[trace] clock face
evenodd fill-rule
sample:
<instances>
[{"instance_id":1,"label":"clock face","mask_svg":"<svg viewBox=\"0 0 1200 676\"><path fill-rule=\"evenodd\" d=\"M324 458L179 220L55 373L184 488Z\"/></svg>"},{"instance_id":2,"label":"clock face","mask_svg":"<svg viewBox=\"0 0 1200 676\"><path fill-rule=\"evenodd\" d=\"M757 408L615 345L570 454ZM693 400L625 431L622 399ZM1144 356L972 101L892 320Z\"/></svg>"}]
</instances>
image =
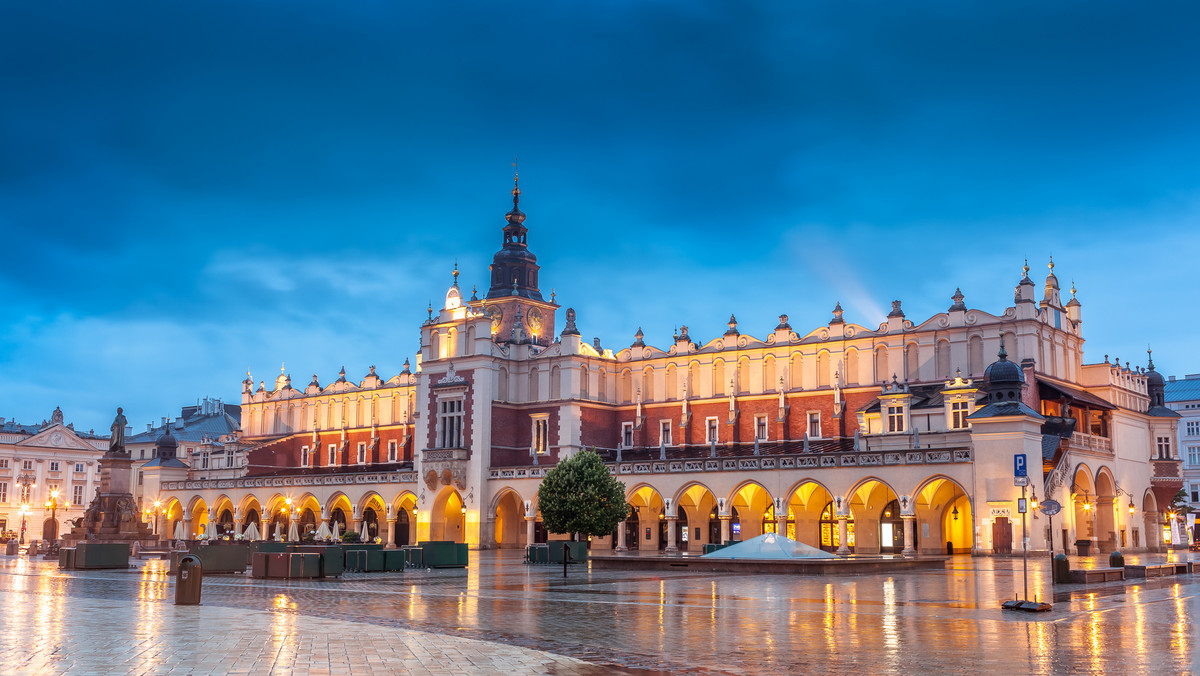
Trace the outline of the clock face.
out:
<instances>
[{"instance_id":1,"label":"clock face","mask_svg":"<svg viewBox=\"0 0 1200 676\"><path fill-rule=\"evenodd\" d=\"M499 332L503 319L503 312L501 308L497 307L493 307L491 310L491 330L493 334L497 334Z\"/></svg>"},{"instance_id":2,"label":"clock face","mask_svg":"<svg viewBox=\"0 0 1200 676\"><path fill-rule=\"evenodd\" d=\"M538 308L532 308L529 312L526 321L527 326L530 332L534 334L540 334L543 324L543 316L541 312Z\"/></svg>"}]
</instances>

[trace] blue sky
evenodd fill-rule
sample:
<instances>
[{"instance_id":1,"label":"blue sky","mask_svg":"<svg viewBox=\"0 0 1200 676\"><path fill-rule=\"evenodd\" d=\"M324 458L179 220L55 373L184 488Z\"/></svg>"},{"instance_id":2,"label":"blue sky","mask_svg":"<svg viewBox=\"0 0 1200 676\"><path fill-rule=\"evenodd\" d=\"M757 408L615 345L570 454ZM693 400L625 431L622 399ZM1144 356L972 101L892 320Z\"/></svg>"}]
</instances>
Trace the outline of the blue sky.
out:
<instances>
[{"instance_id":1,"label":"blue sky","mask_svg":"<svg viewBox=\"0 0 1200 676\"><path fill-rule=\"evenodd\" d=\"M427 301L443 297L456 258L466 287L484 285L510 199L511 161L519 156L531 249L540 257L543 288L577 310L584 337L622 348L641 325L650 344L665 345L679 323L707 341L736 313L742 332L764 336L785 312L799 330L823 324L838 300L851 321L874 327L897 298L915 321L946 309L959 286L970 306L996 312L1009 305L1026 255L1040 285L1051 253L1064 286L1075 280L1084 309L1088 361L1111 355L1143 364L1149 342L1164 373L1196 372L1197 280L1192 271L1200 246L1200 93L1196 3L876 3L530 2L526 3L238 2L8 3L0 12L0 229L6 254L0 270L0 416L35 423L59 404L78 427L106 429L118 404L138 428L206 395L237 401L245 370L270 381L284 361L294 380L360 378L372 363L389 376L415 351Z\"/></svg>"}]
</instances>

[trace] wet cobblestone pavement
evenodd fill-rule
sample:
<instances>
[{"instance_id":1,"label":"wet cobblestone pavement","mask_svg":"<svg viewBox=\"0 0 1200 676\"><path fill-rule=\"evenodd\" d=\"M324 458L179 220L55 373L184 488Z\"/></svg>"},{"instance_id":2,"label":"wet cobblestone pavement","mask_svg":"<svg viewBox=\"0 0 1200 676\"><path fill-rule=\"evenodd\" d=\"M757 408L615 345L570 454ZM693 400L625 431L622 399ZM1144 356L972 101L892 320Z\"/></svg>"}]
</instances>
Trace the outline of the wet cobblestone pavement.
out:
<instances>
[{"instance_id":1,"label":"wet cobblestone pavement","mask_svg":"<svg viewBox=\"0 0 1200 676\"><path fill-rule=\"evenodd\" d=\"M59 571L55 563L12 557L0 558L1 671L8 673L543 673L584 674L656 672L746 674L880 672L941 673L1189 673L1197 669L1195 620L1200 616L1200 574L1121 583L1051 586L1048 558L1030 558L1029 594L1055 603L1050 613L1030 614L1001 610L999 604L1022 588L1020 559L953 557L944 571L914 571L882 576L803 577L588 570L574 565L564 580L561 567L524 565L518 552L473 552L469 569L379 574L349 574L337 581L265 581L238 575L206 576L201 607L174 607L174 581L160 560L126 571ZM1200 559L1200 555L1128 555L1128 563ZM1072 559L1072 567L1107 565L1106 559Z\"/></svg>"}]
</instances>

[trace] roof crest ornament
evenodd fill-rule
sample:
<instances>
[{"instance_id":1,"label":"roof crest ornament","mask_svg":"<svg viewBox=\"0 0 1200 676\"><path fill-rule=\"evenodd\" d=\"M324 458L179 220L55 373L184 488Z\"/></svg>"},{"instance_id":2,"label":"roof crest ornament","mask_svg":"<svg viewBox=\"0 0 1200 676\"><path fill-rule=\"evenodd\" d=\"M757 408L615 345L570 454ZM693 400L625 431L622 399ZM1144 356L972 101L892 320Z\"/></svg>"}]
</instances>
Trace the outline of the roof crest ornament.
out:
<instances>
[{"instance_id":1,"label":"roof crest ornament","mask_svg":"<svg viewBox=\"0 0 1200 676\"><path fill-rule=\"evenodd\" d=\"M460 272L458 266L457 257L454 263L454 267L452 271L453 282L452 286L455 288L459 288L458 279Z\"/></svg>"}]
</instances>

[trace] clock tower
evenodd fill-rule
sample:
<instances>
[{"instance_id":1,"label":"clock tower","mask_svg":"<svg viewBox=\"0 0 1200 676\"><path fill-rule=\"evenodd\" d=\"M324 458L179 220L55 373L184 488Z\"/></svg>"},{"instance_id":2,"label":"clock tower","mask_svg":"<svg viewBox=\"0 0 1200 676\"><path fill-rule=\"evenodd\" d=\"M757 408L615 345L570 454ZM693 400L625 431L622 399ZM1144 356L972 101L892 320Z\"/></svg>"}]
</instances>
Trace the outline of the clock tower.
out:
<instances>
[{"instance_id":1,"label":"clock tower","mask_svg":"<svg viewBox=\"0 0 1200 676\"><path fill-rule=\"evenodd\" d=\"M506 223L503 229L503 246L495 254L490 268L491 276L490 288L482 304L492 318L492 338L497 343L532 343L548 347L553 341L556 305L552 294L549 302L544 299L538 285L539 267L536 256L528 249L527 238L528 229L524 225L527 216L519 209L519 176L514 172L513 207L506 215Z\"/></svg>"}]
</instances>

